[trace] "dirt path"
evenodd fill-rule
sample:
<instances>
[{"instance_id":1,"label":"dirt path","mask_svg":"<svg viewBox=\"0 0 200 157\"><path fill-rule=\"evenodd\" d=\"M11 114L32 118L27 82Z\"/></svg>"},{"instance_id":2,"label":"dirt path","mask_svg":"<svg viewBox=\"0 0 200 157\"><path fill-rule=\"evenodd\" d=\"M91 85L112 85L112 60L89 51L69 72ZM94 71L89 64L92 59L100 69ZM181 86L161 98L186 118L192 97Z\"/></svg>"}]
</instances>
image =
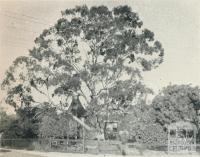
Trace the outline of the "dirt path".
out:
<instances>
[{"instance_id":1,"label":"dirt path","mask_svg":"<svg viewBox=\"0 0 200 157\"><path fill-rule=\"evenodd\" d=\"M0 157L46 157L44 156L31 154L18 151L8 150L3 150L5 149L1 150L0 151Z\"/></svg>"},{"instance_id":2,"label":"dirt path","mask_svg":"<svg viewBox=\"0 0 200 157\"><path fill-rule=\"evenodd\" d=\"M107 155L100 154L96 155L92 154L76 154L68 153L50 152L43 152L35 151L17 150L3 150L5 151L0 151L0 157L125 157L123 156L119 155L105 154ZM198 153L192 154L179 154L175 155L175 154L172 155L164 154L161 152L154 153L150 152L148 152L142 155L133 155L131 156L133 157L167 157L200 157L200 155ZM132 157L130 156L128 155L126 157Z\"/></svg>"}]
</instances>

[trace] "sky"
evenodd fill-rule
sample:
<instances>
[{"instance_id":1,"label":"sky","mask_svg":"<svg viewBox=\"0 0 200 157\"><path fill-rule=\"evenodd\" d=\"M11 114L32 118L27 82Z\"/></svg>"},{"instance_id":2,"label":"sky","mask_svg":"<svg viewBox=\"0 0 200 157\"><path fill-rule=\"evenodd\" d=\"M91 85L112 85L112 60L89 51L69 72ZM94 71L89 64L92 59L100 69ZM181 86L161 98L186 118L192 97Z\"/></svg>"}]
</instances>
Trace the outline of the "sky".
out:
<instances>
[{"instance_id":1,"label":"sky","mask_svg":"<svg viewBox=\"0 0 200 157\"><path fill-rule=\"evenodd\" d=\"M0 0L0 82L3 80L5 72L17 56L28 55L28 50L32 48L34 39L41 33L43 29L48 28L55 23L57 19L61 17L61 11L79 5L87 4L88 6L99 5L105 5L111 8L120 5L130 5L134 11L138 12L139 16L144 23L144 27L149 29L154 32L155 38L161 42L165 50L164 62L156 69L149 72L145 72L143 75L145 84L154 90L156 93L164 87L170 84L189 84L200 86L200 28L200 0L118 0L107 1L103 0L76 0L71 1L69 0L54 0L49 1L39 0L30 1L32 0L17 1L11 0L4 1ZM0 102L5 94L0 90Z\"/></svg>"}]
</instances>

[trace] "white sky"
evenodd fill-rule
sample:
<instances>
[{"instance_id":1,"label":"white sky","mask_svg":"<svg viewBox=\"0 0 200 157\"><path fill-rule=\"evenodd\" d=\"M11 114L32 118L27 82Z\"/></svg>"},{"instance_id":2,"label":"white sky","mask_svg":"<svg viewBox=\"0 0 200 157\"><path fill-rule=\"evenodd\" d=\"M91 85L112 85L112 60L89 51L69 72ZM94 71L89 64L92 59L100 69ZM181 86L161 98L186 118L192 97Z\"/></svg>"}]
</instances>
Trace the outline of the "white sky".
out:
<instances>
[{"instance_id":1,"label":"white sky","mask_svg":"<svg viewBox=\"0 0 200 157\"><path fill-rule=\"evenodd\" d=\"M164 63L160 65L160 67L143 75L145 83L151 88L153 88L156 92L163 87L168 85L171 81L172 84L187 84L200 85L200 27L200 0L120 0L105 1L97 0L89 0L91 1L84 0L74 1L67 0L63 1L59 0L49 1L36 0L32 1L31 0L21 1L0 1L0 77L0 82L2 81L6 69L11 65L13 60L18 56L28 54L28 49L32 48L34 39L46 28L55 23L58 18L61 17L60 11L67 8L71 8L77 5L87 4L88 6L97 5L107 5L110 9L114 6L127 4L127 5L131 6L134 11L138 12L140 17L144 23L144 27L145 27L151 30L155 33L156 37L162 44L165 50ZM0 90L0 98L3 96L2 92Z\"/></svg>"}]
</instances>

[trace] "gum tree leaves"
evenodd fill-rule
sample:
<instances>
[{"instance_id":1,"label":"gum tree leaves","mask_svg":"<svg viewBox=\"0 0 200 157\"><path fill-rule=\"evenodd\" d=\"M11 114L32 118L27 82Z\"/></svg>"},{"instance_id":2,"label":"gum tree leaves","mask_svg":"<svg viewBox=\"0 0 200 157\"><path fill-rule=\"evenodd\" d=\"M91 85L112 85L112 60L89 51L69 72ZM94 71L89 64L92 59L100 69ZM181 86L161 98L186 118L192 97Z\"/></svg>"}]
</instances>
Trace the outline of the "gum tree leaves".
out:
<instances>
[{"instance_id":1,"label":"gum tree leaves","mask_svg":"<svg viewBox=\"0 0 200 157\"><path fill-rule=\"evenodd\" d=\"M31 49L28 57L22 57L15 60L13 66L7 71L3 85L8 91L9 104L18 105L15 96L20 96L22 92L23 98L19 100L25 102L30 101L29 105L38 104L41 106L46 102L50 105L63 109L63 104L67 107L69 98L78 95L87 102L87 111L95 114L88 116L97 119L98 123L102 121L98 119L105 119L106 109L116 107L123 111L131 105L136 98L150 92L141 82L142 76L141 71L149 71L159 66L163 62L164 50L160 42L155 40L154 33L147 29L142 27L143 23L140 19L137 13L133 11L129 6L119 6L110 10L107 6L94 6L89 8L85 5L62 11L62 17L58 19L54 26L44 30L35 40L35 46ZM43 95L44 99L40 99L37 103L34 99L34 93L39 93ZM22 89L27 92L17 91L13 93L18 85L22 85ZM23 64L26 70L20 70ZM25 90L30 88L30 92Z\"/></svg>"},{"instance_id":2,"label":"gum tree leaves","mask_svg":"<svg viewBox=\"0 0 200 157\"><path fill-rule=\"evenodd\" d=\"M184 120L192 122L198 125L199 121L198 117L198 111L200 108L200 89L197 87L192 87L189 85L170 85L163 89L159 95L155 97L153 101L152 106L154 110L153 114L156 116L157 120L161 125L170 124L171 122L175 122L180 120Z\"/></svg>"}]
</instances>

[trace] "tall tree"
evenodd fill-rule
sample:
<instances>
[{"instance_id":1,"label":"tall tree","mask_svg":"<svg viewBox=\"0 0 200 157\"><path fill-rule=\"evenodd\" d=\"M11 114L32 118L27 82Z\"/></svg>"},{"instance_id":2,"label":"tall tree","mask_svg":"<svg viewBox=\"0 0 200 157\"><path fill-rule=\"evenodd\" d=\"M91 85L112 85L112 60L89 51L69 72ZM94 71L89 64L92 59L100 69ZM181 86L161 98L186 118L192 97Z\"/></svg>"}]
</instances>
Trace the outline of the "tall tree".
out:
<instances>
[{"instance_id":1,"label":"tall tree","mask_svg":"<svg viewBox=\"0 0 200 157\"><path fill-rule=\"evenodd\" d=\"M154 33L147 29L142 28L143 23L139 18L138 14L132 11L129 6L119 6L110 10L105 6L94 6L90 8L86 6L78 6L74 8L62 11L62 16L53 27L44 30L40 36L35 39L35 45L27 57L20 57L15 60L13 64L7 72L6 77L2 84L3 88L7 89L7 95L6 102L14 107L18 108L20 102L20 107L32 105L36 105L54 107L61 111L66 111L73 97L78 96L85 105L87 109L88 122L96 128L102 128L102 121L109 118L109 114L113 112L126 112L127 108L135 101L146 93L151 91L141 83L141 71L149 71L157 67L163 62L164 50L160 42L154 39ZM43 99L37 100L38 96Z\"/></svg>"}]
</instances>

